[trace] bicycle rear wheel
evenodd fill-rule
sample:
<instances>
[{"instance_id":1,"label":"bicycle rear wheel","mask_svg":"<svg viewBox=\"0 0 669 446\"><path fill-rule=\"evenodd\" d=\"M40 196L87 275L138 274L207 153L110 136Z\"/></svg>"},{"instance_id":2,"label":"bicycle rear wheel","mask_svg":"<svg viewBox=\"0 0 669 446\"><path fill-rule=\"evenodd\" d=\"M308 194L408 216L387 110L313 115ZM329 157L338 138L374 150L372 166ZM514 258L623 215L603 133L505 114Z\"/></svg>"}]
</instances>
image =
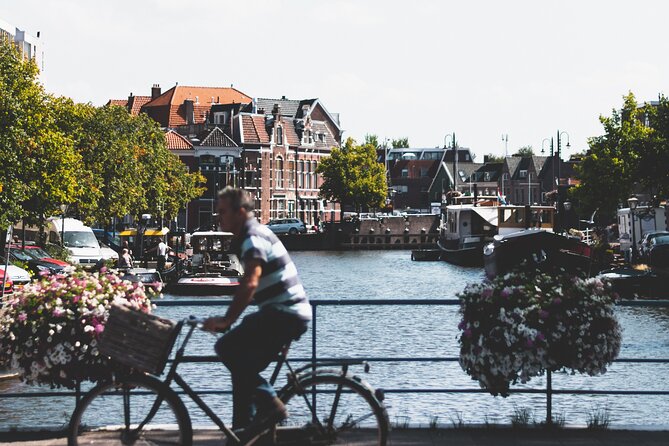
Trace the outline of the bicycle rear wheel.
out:
<instances>
[{"instance_id":1,"label":"bicycle rear wheel","mask_svg":"<svg viewBox=\"0 0 669 446\"><path fill-rule=\"evenodd\" d=\"M373 390L360 379L343 375L336 373L308 375L297 382L286 386L280 396L286 405L290 417L277 428L277 443L306 444L347 444L384 446L387 441L389 425L387 414L384 406L376 397Z\"/></svg>"},{"instance_id":2,"label":"bicycle rear wheel","mask_svg":"<svg viewBox=\"0 0 669 446\"><path fill-rule=\"evenodd\" d=\"M75 446L91 444L120 445L179 445L190 446L192 442L192 428L190 418L183 403L176 393L156 378L142 375L135 375L124 379L118 383L101 383L86 394L75 409L71 418L68 442L69 446Z\"/></svg>"}]
</instances>

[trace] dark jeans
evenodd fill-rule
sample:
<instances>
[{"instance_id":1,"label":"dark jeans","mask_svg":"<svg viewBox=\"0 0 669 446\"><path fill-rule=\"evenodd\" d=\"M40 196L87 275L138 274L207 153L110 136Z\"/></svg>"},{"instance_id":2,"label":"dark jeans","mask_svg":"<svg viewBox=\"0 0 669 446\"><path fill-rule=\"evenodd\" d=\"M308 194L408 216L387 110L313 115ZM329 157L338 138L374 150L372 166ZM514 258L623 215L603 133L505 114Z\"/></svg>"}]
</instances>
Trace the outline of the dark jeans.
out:
<instances>
[{"instance_id":1,"label":"dark jeans","mask_svg":"<svg viewBox=\"0 0 669 446\"><path fill-rule=\"evenodd\" d=\"M156 269L161 272L165 269L166 259L164 256L159 255L157 259L157 265Z\"/></svg>"},{"instance_id":2,"label":"dark jeans","mask_svg":"<svg viewBox=\"0 0 669 446\"><path fill-rule=\"evenodd\" d=\"M261 406L276 396L275 390L260 374L272 361L276 360L281 349L286 343L298 338L306 331L308 323L293 315L270 309L266 309L246 316L241 323L218 340L215 346L216 352L231 373L233 392L233 429L241 429L247 426L253 418L257 404Z\"/></svg>"}]
</instances>

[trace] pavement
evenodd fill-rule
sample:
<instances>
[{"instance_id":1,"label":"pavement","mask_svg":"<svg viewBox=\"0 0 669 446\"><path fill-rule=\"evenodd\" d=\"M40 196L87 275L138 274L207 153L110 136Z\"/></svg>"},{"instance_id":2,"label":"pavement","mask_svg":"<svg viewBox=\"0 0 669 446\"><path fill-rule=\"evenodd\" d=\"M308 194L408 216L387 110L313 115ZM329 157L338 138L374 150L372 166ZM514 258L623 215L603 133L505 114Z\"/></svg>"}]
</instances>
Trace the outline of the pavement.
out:
<instances>
[{"instance_id":1,"label":"pavement","mask_svg":"<svg viewBox=\"0 0 669 446\"><path fill-rule=\"evenodd\" d=\"M669 446L669 431L559 428L506 428L499 428L417 429L394 429L391 433L388 446L420 445L481 446L645 446ZM20 433L25 438L12 440L6 434L0 434L0 444L9 444L17 446L66 446L66 438L38 439L27 440L24 433ZM194 436L194 445L224 445L224 438L219 431L197 430ZM368 444L362 439L349 445L354 446ZM105 445L103 440L96 445Z\"/></svg>"}]
</instances>

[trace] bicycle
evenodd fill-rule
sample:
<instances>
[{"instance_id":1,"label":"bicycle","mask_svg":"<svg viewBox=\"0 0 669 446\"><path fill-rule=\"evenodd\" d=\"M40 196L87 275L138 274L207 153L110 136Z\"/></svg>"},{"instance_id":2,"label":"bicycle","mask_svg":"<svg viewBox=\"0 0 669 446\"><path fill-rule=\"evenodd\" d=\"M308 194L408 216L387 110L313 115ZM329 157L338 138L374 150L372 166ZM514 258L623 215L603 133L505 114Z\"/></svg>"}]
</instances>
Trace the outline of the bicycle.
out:
<instances>
[{"instance_id":1,"label":"bicycle","mask_svg":"<svg viewBox=\"0 0 669 446\"><path fill-rule=\"evenodd\" d=\"M84 395L72 414L69 428L68 445L73 446L103 442L107 444L176 444L188 446L192 444L193 432L190 416L183 401L170 384L175 383L189 396L227 437L229 445L251 445L261 439L272 444L356 444L385 445L388 439L389 423L382 390L375 390L360 377L347 373L351 365L363 365L366 373L370 367L363 361L349 360L314 362L294 370L286 357L291 343L285 345L278 357L269 383L274 386L284 364L288 370L287 382L277 393L289 411L289 418L276 426L266 426L257 432L245 433L241 437L227 426L177 372L177 367L185 360L185 348L195 330L204 320L192 316L174 325L175 334L169 347L171 351L183 326L189 327L163 380L158 378L165 365L154 375L133 370L117 373L113 380L99 383ZM110 415L116 421L109 423Z\"/></svg>"}]
</instances>

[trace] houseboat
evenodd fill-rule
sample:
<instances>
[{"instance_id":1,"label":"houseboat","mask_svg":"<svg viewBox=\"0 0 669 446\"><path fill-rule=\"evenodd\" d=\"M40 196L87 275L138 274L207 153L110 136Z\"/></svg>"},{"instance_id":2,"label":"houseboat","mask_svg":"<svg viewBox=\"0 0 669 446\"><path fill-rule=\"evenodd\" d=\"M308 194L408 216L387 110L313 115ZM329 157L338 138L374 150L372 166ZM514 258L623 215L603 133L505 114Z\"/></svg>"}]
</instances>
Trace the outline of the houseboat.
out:
<instances>
[{"instance_id":1,"label":"houseboat","mask_svg":"<svg viewBox=\"0 0 669 446\"><path fill-rule=\"evenodd\" d=\"M492 240L497 231L497 218L498 197L490 196L474 196L453 197L454 204L443 206L438 245L441 260L461 266L483 266L483 247Z\"/></svg>"},{"instance_id":2,"label":"houseboat","mask_svg":"<svg viewBox=\"0 0 669 446\"><path fill-rule=\"evenodd\" d=\"M569 271L589 271L590 265L591 250L589 246L578 238L560 234L554 232L555 210L552 206L501 206L497 208L498 235L494 236L493 241L485 246L483 253L485 271L488 278L493 278L499 274L503 274L520 265L524 262L531 266L544 269L559 267Z\"/></svg>"}]
</instances>

